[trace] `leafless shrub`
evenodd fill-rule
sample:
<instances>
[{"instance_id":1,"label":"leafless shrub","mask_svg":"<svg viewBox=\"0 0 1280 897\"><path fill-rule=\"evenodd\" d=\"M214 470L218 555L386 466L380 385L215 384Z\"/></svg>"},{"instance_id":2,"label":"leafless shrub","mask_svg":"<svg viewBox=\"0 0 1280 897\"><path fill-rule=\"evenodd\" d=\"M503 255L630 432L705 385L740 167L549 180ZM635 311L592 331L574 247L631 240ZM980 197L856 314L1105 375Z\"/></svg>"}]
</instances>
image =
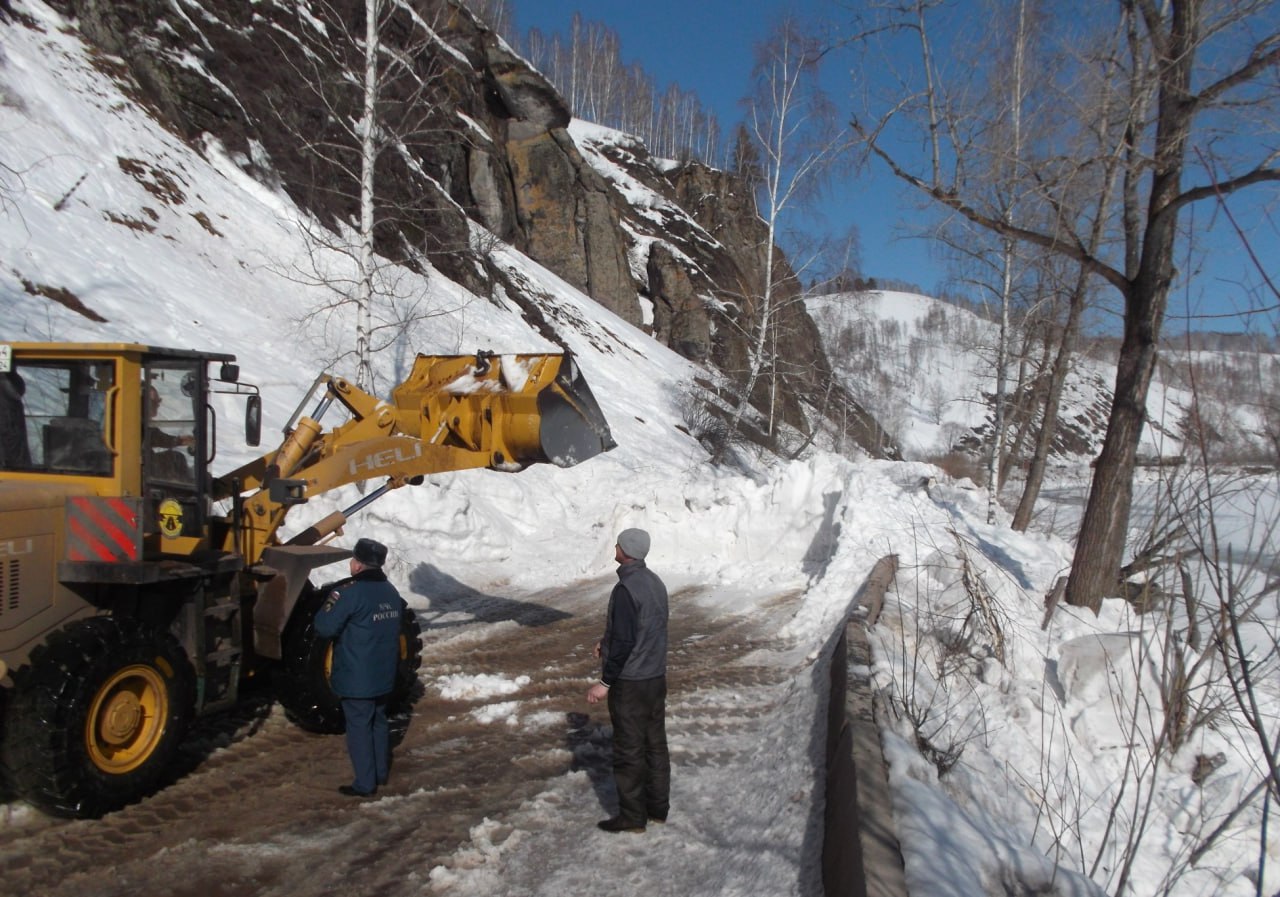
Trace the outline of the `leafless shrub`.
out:
<instances>
[{"instance_id":1,"label":"leafless shrub","mask_svg":"<svg viewBox=\"0 0 1280 897\"><path fill-rule=\"evenodd\" d=\"M918 595L909 609L900 604L899 646L896 652L899 668L887 701L894 716L910 725L917 750L944 776L959 763L968 744L988 734L981 703L961 716L958 697L964 692L973 693L971 650L966 638L952 625L931 612L922 614L923 596ZM909 625L913 631L916 649L910 650L906 638Z\"/></svg>"},{"instance_id":2,"label":"leafless shrub","mask_svg":"<svg viewBox=\"0 0 1280 897\"><path fill-rule=\"evenodd\" d=\"M994 595L970 559L968 548L957 532L952 529L951 534L955 541L961 570L962 583L969 601L969 609L961 628L968 632L981 631L989 641L992 655L1002 666L1006 666L1005 631L1008 625L1008 616L999 606Z\"/></svg>"},{"instance_id":3,"label":"leafless shrub","mask_svg":"<svg viewBox=\"0 0 1280 897\"><path fill-rule=\"evenodd\" d=\"M915 745L920 754L937 769L940 779L952 770L962 757L966 746L977 734L972 734L965 738L957 738L950 733L954 724L945 712L937 715L935 707L911 702L903 702L891 697L890 705L895 715L906 720L910 724L915 735Z\"/></svg>"},{"instance_id":4,"label":"leafless shrub","mask_svg":"<svg viewBox=\"0 0 1280 897\"><path fill-rule=\"evenodd\" d=\"M691 435L714 457L727 457L730 450L741 447L745 441L742 431L731 428L724 412L710 397L707 393L694 387L687 387L678 394L677 406L686 431Z\"/></svg>"}]
</instances>

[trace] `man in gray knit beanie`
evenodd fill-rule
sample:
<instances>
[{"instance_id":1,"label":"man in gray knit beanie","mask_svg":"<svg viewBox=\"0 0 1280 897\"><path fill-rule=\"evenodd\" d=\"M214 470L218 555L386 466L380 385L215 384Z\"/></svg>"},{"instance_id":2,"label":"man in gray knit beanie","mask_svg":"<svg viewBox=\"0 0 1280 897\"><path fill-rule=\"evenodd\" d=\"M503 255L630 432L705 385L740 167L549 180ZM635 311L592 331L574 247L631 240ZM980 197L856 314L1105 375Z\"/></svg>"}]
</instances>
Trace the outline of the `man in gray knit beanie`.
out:
<instances>
[{"instance_id":1,"label":"man in gray knit beanie","mask_svg":"<svg viewBox=\"0 0 1280 897\"><path fill-rule=\"evenodd\" d=\"M613 767L619 802L618 814L597 824L608 833L644 831L649 821L666 822L669 808L670 762L665 727L668 596L664 583L645 565L651 541L646 531L629 527L618 534L615 550L619 581L610 594L604 635L593 651L602 662L601 678L588 690L587 701L592 705L606 699L613 728Z\"/></svg>"}]
</instances>

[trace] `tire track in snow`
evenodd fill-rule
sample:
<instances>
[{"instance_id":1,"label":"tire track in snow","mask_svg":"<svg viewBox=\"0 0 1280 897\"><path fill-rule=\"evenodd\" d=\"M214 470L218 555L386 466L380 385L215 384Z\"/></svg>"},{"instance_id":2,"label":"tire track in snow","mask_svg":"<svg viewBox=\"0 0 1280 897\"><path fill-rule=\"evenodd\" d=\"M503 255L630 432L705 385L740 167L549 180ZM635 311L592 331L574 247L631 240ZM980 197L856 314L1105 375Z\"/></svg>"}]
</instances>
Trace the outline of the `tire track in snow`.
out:
<instances>
[{"instance_id":1,"label":"tire track in snow","mask_svg":"<svg viewBox=\"0 0 1280 897\"><path fill-rule=\"evenodd\" d=\"M430 870L438 865L457 869L471 862L472 830L486 819L501 838L503 817L546 789L548 781L578 769L601 781L610 775L606 708L586 706L583 694L598 668L591 651L600 633L610 581L599 579L512 600L477 595L472 603L449 601L449 614L422 613L425 649L419 676L425 690L408 716L393 722L394 752L391 782L373 801L354 801L335 792L351 776L341 736L313 736L287 723L281 711L262 699L198 724L184 746L188 769L170 788L101 820L70 821L26 816L0 829L0 893L16 895L120 897L142 893L220 897L245 894L319 897L343 890L391 895L418 894L430 889ZM768 637L778 620L718 616L696 604L696 589L672 594L669 719L674 765L730 765L743 748L731 744L734 725L764 709L785 672L742 660L757 649L779 647ZM449 701L440 695L439 679L454 674L529 681L512 694ZM778 596L775 609L783 613L793 596ZM727 705L726 690L742 697Z\"/></svg>"}]
</instances>

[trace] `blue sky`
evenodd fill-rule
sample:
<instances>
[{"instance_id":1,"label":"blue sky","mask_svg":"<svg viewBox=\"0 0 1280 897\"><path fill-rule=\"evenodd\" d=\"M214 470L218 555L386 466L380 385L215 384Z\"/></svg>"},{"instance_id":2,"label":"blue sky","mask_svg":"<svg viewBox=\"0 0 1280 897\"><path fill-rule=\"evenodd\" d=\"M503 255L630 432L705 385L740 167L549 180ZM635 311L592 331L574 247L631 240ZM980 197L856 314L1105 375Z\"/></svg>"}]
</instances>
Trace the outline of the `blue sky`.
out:
<instances>
[{"instance_id":1,"label":"blue sky","mask_svg":"<svg viewBox=\"0 0 1280 897\"><path fill-rule=\"evenodd\" d=\"M640 62L660 90L672 83L697 94L705 106L715 111L724 133L730 133L742 114L741 100L749 88L754 46L768 37L771 27L788 11L808 21L848 22L851 3L832 0L579 0L512 0L515 22L521 33L534 26L547 33L568 34L573 13L581 10L585 20L604 23L619 35L623 63ZM918 237L937 213L925 210L921 198L892 177L881 165L829 185L817 207L787 213L807 219L782 224L840 236L852 225L859 231L863 272L868 275L913 283L932 293L945 285L950 271L932 241ZM1245 304L1234 284L1261 280L1240 241L1210 205L1204 202L1183 216L1194 215L1197 225L1215 217L1218 229L1205 263L1208 271L1187 289L1176 289L1170 298L1165 335L1186 329L1185 312L1227 314ZM1272 260L1280 258L1280 224L1264 203L1276 206L1280 191L1265 184L1233 200L1232 210L1254 243L1254 252L1270 263L1272 280L1280 280ZM841 116L855 108L850 96L854 83L850 57L833 57L825 68L824 85ZM1195 321L1193 329L1239 330L1242 322L1229 319ZM1250 328L1275 332L1275 315L1269 324L1255 318ZM1109 289L1107 299L1114 307L1119 298Z\"/></svg>"}]
</instances>

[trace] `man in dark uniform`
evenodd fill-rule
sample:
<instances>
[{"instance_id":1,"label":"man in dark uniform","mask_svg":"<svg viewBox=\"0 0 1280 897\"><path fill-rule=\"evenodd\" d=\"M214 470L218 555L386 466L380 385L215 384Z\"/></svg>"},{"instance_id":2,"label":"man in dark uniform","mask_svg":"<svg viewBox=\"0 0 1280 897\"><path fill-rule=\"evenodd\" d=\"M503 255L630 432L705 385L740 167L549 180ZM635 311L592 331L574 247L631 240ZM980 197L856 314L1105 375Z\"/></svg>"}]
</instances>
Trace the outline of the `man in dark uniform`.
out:
<instances>
[{"instance_id":1,"label":"man in dark uniform","mask_svg":"<svg viewBox=\"0 0 1280 897\"><path fill-rule=\"evenodd\" d=\"M25 392L25 382L16 371L0 372L0 470L28 470L32 465L29 447L23 399Z\"/></svg>"},{"instance_id":2,"label":"man in dark uniform","mask_svg":"<svg viewBox=\"0 0 1280 897\"><path fill-rule=\"evenodd\" d=\"M353 784L338 787L343 795L361 797L373 795L388 780L390 759L389 726L386 711L387 700L394 687L400 651L401 620L406 604L382 570L387 554L387 547L369 538L358 539L350 565L351 578L338 582L314 620L316 635L334 640L330 685L341 700L345 721L346 742L354 773Z\"/></svg>"},{"instance_id":3,"label":"man in dark uniform","mask_svg":"<svg viewBox=\"0 0 1280 897\"><path fill-rule=\"evenodd\" d=\"M660 578L648 569L644 559L651 547L648 532L634 528L621 531L614 546L619 579L610 596L604 636L595 648L595 655L603 660L601 678L587 693L588 704L607 699L613 734L613 768L619 803L618 816L597 823L606 832L644 832L648 821L666 822L669 807L670 763L665 726L668 593Z\"/></svg>"}]
</instances>

